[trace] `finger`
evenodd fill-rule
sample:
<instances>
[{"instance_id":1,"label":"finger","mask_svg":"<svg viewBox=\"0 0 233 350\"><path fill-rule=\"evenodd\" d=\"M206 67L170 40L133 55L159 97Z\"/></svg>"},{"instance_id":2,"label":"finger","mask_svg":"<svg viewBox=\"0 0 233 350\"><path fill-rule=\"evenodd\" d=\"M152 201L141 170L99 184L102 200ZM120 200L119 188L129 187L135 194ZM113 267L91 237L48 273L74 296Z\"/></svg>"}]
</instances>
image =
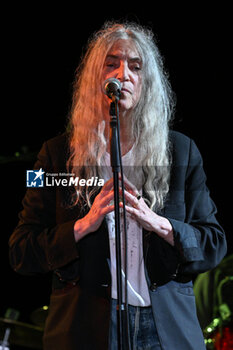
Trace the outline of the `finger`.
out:
<instances>
[{"instance_id":1,"label":"finger","mask_svg":"<svg viewBox=\"0 0 233 350\"><path fill-rule=\"evenodd\" d=\"M99 206L104 207L108 205L111 200L113 200L114 196L114 191L113 189L109 191L104 193L101 197L99 202L98 205L101 205Z\"/></svg>"},{"instance_id":2,"label":"finger","mask_svg":"<svg viewBox=\"0 0 233 350\"><path fill-rule=\"evenodd\" d=\"M124 174L124 179L123 177L124 183L124 187L134 195L136 196L139 195L139 191L137 190L136 186L129 181L125 175ZM120 178L121 180L121 177Z\"/></svg>"},{"instance_id":3,"label":"finger","mask_svg":"<svg viewBox=\"0 0 233 350\"><path fill-rule=\"evenodd\" d=\"M106 193L107 192L112 189L113 185L113 178L110 178L104 185L101 190L99 194L105 195Z\"/></svg>"},{"instance_id":4,"label":"finger","mask_svg":"<svg viewBox=\"0 0 233 350\"><path fill-rule=\"evenodd\" d=\"M138 216L138 210L135 208L131 206L125 205L125 208L128 213L133 216L136 217ZM123 208L123 204L121 201L120 206L122 208Z\"/></svg>"},{"instance_id":5,"label":"finger","mask_svg":"<svg viewBox=\"0 0 233 350\"><path fill-rule=\"evenodd\" d=\"M105 183L102 189L110 189L113 185L113 177L112 177L106 182Z\"/></svg>"},{"instance_id":6,"label":"finger","mask_svg":"<svg viewBox=\"0 0 233 350\"><path fill-rule=\"evenodd\" d=\"M137 208L139 204L139 200L136 197L126 190L124 191L126 200L132 205L132 206Z\"/></svg>"},{"instance_id":7,"label":"finger","mask_svg":"<svg viewBox=\"0 0 233 350\"><path fill-rule=\"evenodd\" d=\"M103 208L102 210L102 214L105 215L113 211L114 209L114 204L110 205L109 205Z\"/></svg>"}]
</instances>

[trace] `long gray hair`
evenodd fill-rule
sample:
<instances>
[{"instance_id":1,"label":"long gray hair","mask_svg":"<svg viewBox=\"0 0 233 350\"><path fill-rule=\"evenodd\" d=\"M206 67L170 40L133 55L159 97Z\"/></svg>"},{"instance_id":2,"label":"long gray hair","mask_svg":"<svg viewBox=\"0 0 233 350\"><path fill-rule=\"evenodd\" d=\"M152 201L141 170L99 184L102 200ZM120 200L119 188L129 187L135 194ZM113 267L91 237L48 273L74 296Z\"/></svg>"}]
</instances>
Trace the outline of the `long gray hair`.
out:
<instances>
[{"instance_id":1,"label":"long gray hair","mask_svg":"<svg viewBox=\"0 0 233 350\"><path fill-rule=\"evenodd\" d=\"M150 207L155 210L162 208L169 189L170 166L171 162L168 134L169 128L169 123L172 118L174 107L174 97L163 65L163 61L157 47L153 33L149 30L134 23L107 23L101 30L96 33L90 41L85 55L76 72L70 122L70 156L67 163L68 169L78 177L85 175L86 179L95 176L101 176L101 162L106 151L106 140L104 135L103 106L99 101L103 100L102 83L102 70L108 52L114 43L120 39L127 39L133 41L142 61L142 90L140 99L133 112L133 122L131 126L135 141L134 152L134 161L136 166L141 165L144 173L143 189L146 194ZM82 198L90 206L90 197L97 189L80 186L77 186L75 204Z\"/></svg>"}]
</instances>

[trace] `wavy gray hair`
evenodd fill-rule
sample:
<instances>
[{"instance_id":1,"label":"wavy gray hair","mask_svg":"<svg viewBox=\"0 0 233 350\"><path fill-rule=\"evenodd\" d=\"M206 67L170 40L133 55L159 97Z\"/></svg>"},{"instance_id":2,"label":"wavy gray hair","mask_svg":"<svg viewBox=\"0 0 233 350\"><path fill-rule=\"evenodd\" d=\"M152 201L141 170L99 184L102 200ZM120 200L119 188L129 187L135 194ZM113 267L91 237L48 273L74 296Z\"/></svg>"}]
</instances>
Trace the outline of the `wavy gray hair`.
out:
<instances>
[{"instance_id":1,"label":"wavy gray hair","mask_svg":"<svg viewBox=\"0 0 233 350\"><path fill-rule=\"evenodd\" d=\"M134 153L136 166L141 165L143 170L143 189L149 202L150 207L155 210L162 208L169 189L170 168L171 160L168 134L169 130L169 123L172 118L174 107L174 96L166 73L163 66L163 61L156 44L154 36L152 31L134 23L107 23L101 30L95 33L89 44L85 55L76 72L70 122L70 156L67 163L68 169L78 177L84 174L88 179L92 176L101 176L101 161L106 151L106 140L104 135L103 106L95 101L103 101L103 94L101 90L103 65L108 52L114 43L120 39L127 39L133 41L142 61L142 90L140 99L133 113L132 131L135 139ZM81 197L90 206L90 197L97 189L86 187L84 192L83 187L77 186L75 205Z\"/></svg>"}]
</instances>

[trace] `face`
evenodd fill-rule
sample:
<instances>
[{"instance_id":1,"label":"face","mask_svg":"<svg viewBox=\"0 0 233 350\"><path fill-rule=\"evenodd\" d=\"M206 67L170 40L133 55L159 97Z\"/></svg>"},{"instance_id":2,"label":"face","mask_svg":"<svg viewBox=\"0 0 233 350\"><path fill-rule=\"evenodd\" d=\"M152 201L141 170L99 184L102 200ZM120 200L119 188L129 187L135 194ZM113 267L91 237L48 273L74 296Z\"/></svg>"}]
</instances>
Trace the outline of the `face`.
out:
<instances>
[{"instance_id":1,"label":"face","mask_svg":"<svg viewBox=\"0 0 233 350\"><path fill-rule=\"evenodd\" d=\"M103 73L102 77L104 81L109 78L115 78L119 80L122 85L121 96L119 102L119 106L120 112L131 111L137 104L139 100L141 93L142 80L141 73L142 63L134 44L129 40L125 40L121 39L116 41L109 51L106 57L104 64Z\"/></svg>"}]
</instances>

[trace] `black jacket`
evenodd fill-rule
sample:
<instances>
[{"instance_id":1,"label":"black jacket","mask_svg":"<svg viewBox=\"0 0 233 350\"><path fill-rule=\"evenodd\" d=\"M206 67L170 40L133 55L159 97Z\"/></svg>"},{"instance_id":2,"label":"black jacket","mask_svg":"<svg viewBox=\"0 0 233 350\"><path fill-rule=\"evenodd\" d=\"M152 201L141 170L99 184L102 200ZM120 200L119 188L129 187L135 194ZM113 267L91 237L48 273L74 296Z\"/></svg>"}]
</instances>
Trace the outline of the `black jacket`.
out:
<instances>
[{"instance_id":1,"label":"black jacket","mask_svg":"<svg viewBox=\"0 0 233 350\"><path fill-rule=\"evenodd\" d=\"M107 226L105 220L97 231L87 236L76 244L74 238L73 229L75 221L87 214L87 209L79 205L73 208L69 208L70 196L70 189L66 187L28 188L23 203L24 209L19 215L19 223L10 239L10 260L14 269L23 274L54 272L52 298L45 333L45 349L100 349L107 349L111 276L107 260L110 258ZM164 208L159 214L169 219L173 227L175 242L175 248L152 232L143 232L144 255L146 274L154 309L156 290L168 286L169 290L175 286L189 283L193 275L214 268L222 259L226 253L226 243L223 230L215 218L216 208L210 197L205 183L206 179L200 154L194 142L182 134L172 131L170 135L173 161L169 194ZM66 172L65 164L68 156L67 135L62 135L44 143L34 168L43 170L48 173L59 173ZM180 344L184 344L185 328L177 322L175 327L173 322L165 340L162 329L158 329L164 349L171 349L172 339L179 334ZM195 342L193 346L200 346L197 340L198 336L194 335L188 343ZM184 322L188 315L182 315ZM177 304L177 310L171 310L179 313L179 308ZM156 319L159 317L157 305ZM186 349L192 349L189 344ZM163 305L162 298L159 305Z\"/></svg>"}]
</instances>

